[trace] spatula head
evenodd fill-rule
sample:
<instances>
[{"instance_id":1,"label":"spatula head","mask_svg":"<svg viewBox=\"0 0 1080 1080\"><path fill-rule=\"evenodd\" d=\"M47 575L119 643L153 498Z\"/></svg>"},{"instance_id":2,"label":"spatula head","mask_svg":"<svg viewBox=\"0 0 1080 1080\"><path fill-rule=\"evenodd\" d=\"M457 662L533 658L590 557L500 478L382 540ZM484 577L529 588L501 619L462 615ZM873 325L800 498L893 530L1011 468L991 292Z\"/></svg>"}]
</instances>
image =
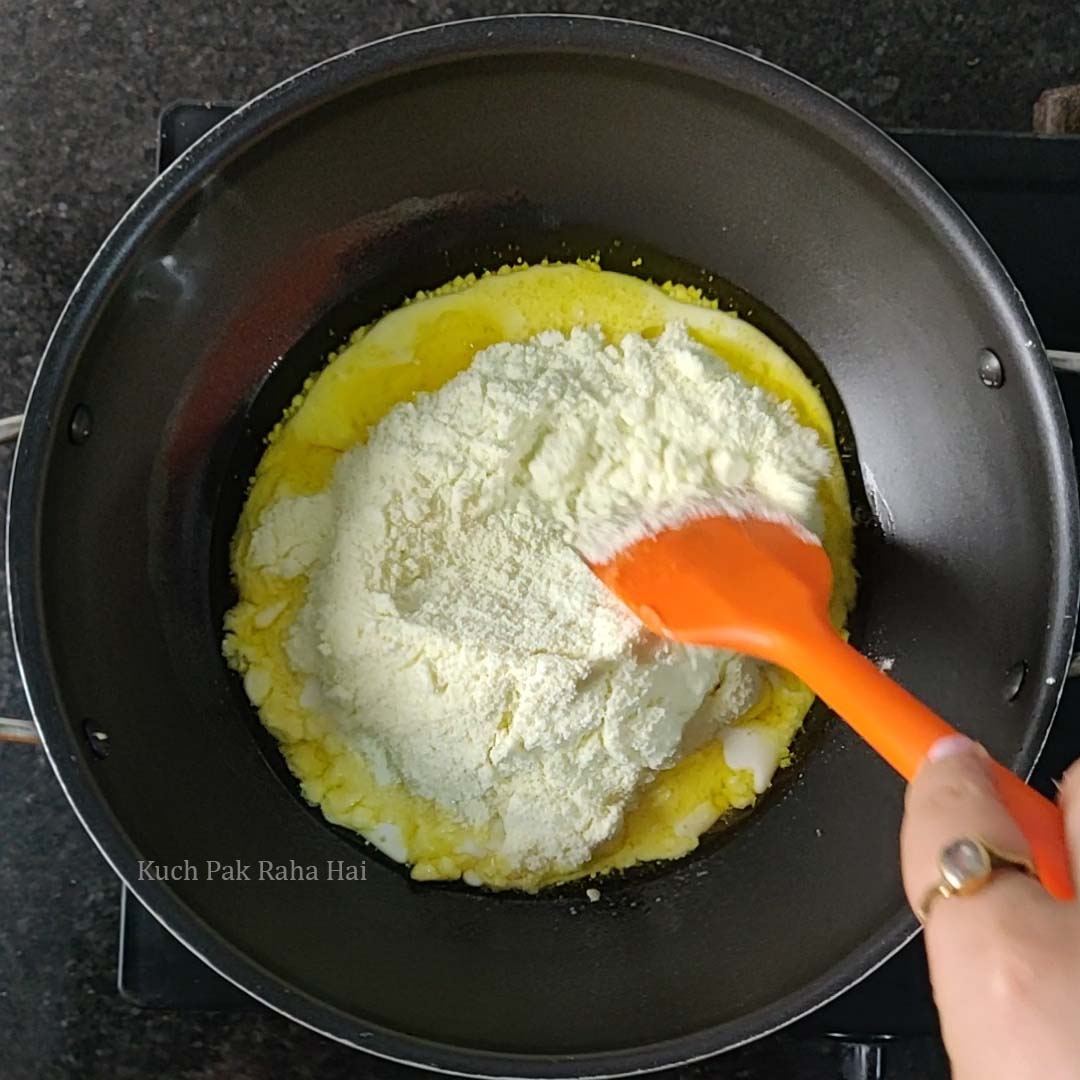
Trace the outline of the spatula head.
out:
<instances>
[{"instance_id":1,"label":"spatula head","mask_svg":"<svg viewBox=\"0 0 1080 1080\"><path fill-rule=\"evenodd\" d=\"M827 622L833 570L821 545L801 528L780 521L719 515L697 518L633 542L605 562L590 565L599 578L656 633L688 643L731 649L783 664L791 642Z\"/></svg>"}]
</instances>

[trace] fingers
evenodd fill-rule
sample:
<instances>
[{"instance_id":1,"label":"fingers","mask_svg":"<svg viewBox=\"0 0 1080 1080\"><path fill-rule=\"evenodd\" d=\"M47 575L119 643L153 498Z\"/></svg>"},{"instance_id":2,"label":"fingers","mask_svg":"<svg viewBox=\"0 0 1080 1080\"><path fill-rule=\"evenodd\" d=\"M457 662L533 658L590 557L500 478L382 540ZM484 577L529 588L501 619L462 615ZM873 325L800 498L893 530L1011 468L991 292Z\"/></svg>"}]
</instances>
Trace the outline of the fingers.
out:
<instances>
[{"instance_id":1,"label":"fingers","mask_svg":"<svg viewBox=\"0 0 1080 1080\"><path fill-rule=\"evenodd\" d=\"M1080 906L1055 902L1032 877L1007 868L995 874L984 887L969 895L939 898L932 904L926 926L926 944L935 999L955 1077L964 1080L1075 1075L1080 1055L1080 1032L1073 1015L1073 988L1080 973ZM939 858L943 848L958 838L974 837L1005 853L1029 856L1028 844L996 795L988 755L968 739L953 737L936 743L909 788L901 838L903 878L909 901L918 911L930 889L940 882ZM1080 852L1080 767L1073 767L1063 780L1061 799L1070 851ZM1080 867L1074 857L1073 872L1080 881Z\"/></svg>"},{"instance_id":2,"label":"fingers","mask_svg":"<svg viewBox=\"0 0 1080 1080\"><path fill-rule=\"evenodd\" d=\"M905 815L901 835L902 874L909 902L917 912L930 889L940 881L939 858L943 849L954 840L965 837L977 838L1004 852L1028 856L1029 850L1025 839L997 797L987 764L988 758L980 746L961 736L954 736L940 741L932 747L928 758L907 790ZM1077 828L1080 832L1080 781L1077 777ZM1030 880L1027 885L1040 888Z\"/></svg>"}]
</instances>

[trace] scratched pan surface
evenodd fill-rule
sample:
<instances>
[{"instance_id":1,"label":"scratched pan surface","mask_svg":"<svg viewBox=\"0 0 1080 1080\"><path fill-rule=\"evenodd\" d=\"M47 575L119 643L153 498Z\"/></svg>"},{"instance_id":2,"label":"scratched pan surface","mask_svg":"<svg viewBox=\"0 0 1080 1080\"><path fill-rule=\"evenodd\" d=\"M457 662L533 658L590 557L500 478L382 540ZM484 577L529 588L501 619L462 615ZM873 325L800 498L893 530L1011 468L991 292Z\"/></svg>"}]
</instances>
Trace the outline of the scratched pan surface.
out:
<instances>
[{"instance_id":1,"label":"scratched pan surface","mask_svg":"<svg viewBox=\"0 0 1080 1080\"><path fill-rule=\"evenodd\" d=\"M1070 650L1077 592L1075 480L1060 403L1031 319L993 255L943 191L881 133L838 103L775 67L702 39L633 24L565 17L522 17L458 24L391 39L316 66L236 112L158 179L113 233L80 282L44 357L18 451L8 525L12 605L23 677L52 762L77 812L111 862L158 917L217 969L271 1006L356 1047L419 1064L484 1075L600 1075L654 1068L718 1052L793 1020L859 979L912 935L895 864L902 785L836 722L819 712L799 766L760 810L705 844L697 858L606 882L596 905L565 889L534 898L419 885L302 805L219 655L220 614L230 597L224 554L247 473L282 401L341 333L414 291L514 250L557 256L588 242L636 245L654 266L717 275L716 292L773 328L824 387L840 424L858 501L879 520L860 532L859 642L894 661L900 681L1021 771L1030 768L1051 719ZM366 867L366 881L138 881L139 859L204 866L208 860ZM990 390L976 374L980 349L1001 357L1006 382ZM1016 700L1004 699L1005 671L1022 660L1029 673ZM88 721L109 734L107 758L95 755L83 733ZM90 412L89 437L71 439L69 421L80 405Z\"/></svg>"}]
</instances>

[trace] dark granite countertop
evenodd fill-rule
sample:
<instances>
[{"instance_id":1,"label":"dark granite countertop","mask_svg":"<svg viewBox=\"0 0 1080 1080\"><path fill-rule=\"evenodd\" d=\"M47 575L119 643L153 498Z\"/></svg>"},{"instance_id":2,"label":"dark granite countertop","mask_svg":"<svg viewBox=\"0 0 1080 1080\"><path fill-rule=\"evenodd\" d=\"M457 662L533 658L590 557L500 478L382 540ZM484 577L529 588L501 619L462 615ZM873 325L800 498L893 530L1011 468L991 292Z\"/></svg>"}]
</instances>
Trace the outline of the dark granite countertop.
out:
<instances>
[{"instance_id":1,"label":"dark granite countertop","mask_svg":"<svg viewBox=\"0 0 1080 1080\"><path fill-rule=\"evenodd\" d=\"M684 0L549 4L419 0L350 5L304 1L170 5L156 0L45 0L32 4L0 0L0 356L0 415L19 411L49 331L80 271L118 216L153 175L157 112L174 99L242 100L288 74L330 54L401 29L449 19L508 11L557 10L611 14L665 23L720 39L776 61L823 86L885 125L1028 130L1033 100L1044 87L1077 80L1080 61L1080 21L1074 3L1047 2L958 4L936 0L823 4L810 0ZM70 812L40 750L0 744L3 837L0 854L0 1077L127 1077L242 1078L370 1075L369 1060L264 1011L230 1014L139 1011L119 998L115 989L119 885ZM833 1076L824 1053L772 1044L735 1053L700 1073L730 1077ZM939 1050L917 1045L896 1053L897 1075L944 1075ZM0 640L0 712L20 714L24 708L9 645ZM0 491L5 491L11 449L0 449Z\"/></svg>"}]
</instances>

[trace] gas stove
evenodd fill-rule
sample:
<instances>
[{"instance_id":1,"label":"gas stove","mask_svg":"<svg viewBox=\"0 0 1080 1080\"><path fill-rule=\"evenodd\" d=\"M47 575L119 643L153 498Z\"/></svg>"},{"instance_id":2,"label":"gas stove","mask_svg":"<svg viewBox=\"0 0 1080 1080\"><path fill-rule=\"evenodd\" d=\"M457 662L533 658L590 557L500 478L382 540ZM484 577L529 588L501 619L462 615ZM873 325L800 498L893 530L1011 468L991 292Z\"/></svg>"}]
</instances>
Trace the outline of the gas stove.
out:
<instances>
[{"instance_id":1,"label":"gas stove","mask_svg":"<svg viewBox=\"0 0 1080 1080\"><path fill-rule=\"evenodd\" d=\"M1061 388L1074 438L1080 428L1080 356L1068 356L1069 349L1080 353L1080 308L1075 295L1080 233L1080 138L936 131L894 131L892 136L945 185L990 241L1023 293L1048 347L1055 350ZM931 999L923 944L918 938L855 988L773 1038L805 1044L819 1058L823 1040L835 1044L836 1076L857 1080L904 1075L899 1068L889 1069L889 1056L899 1059L904 1040L937 1038L938 1026ZM214 973L155 921L126 890L123 896L118 980L120 992L136 1004L152 1008L201 1009L258 1008L252 1000ZM1046 792L1068 763L1080 756L1080 679L1067 684L1058 714L1035 774L1035 784ZM158 165L162 169L232 110L228 105L179 103L161 116ZM656 1074L668 1078L726 1076L735 1062L724 1056L686 1069ZM380 1062L365 1060L364 1075L380 1076ZM737 1067L736 1074L749 1080L756 1073ZM401 1066L393 1066L393 1076L402 1076Z\"/></svg>"}]
</instances>

